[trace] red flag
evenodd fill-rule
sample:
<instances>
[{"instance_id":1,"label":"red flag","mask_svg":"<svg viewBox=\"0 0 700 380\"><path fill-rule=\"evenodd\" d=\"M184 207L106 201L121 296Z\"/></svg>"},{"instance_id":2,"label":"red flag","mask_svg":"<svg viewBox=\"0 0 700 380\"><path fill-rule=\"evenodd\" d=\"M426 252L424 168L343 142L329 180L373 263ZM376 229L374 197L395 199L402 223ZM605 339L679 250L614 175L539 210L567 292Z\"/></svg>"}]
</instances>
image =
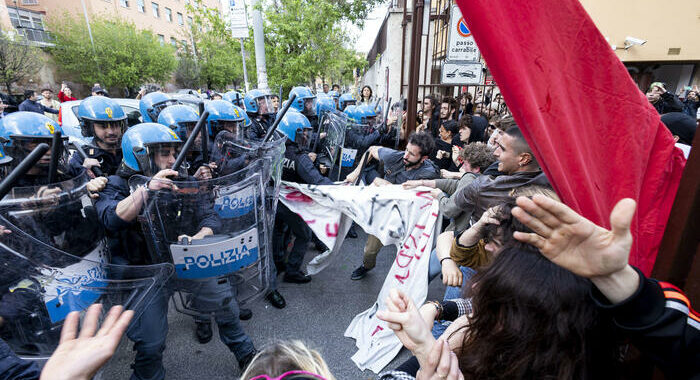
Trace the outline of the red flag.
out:
<instances>
[{"instance_id":1,"label":"red flag","mask_svg":"<svg viewBox=\"0 0 700 380\"><path fill-rule=\"evenodd\" d=\"M540 164L556 191L565 203L595 223L609 228L609 214L615 204L625 196L637 200L638 208L632 226L634 241L630 261L647 275L651 273L685 163L682 153L674 147L674 141L655 110L633 82L625 68L577 0L458 0L458 4L484 58L508 105Z\"/></svg>"}]
</instances>

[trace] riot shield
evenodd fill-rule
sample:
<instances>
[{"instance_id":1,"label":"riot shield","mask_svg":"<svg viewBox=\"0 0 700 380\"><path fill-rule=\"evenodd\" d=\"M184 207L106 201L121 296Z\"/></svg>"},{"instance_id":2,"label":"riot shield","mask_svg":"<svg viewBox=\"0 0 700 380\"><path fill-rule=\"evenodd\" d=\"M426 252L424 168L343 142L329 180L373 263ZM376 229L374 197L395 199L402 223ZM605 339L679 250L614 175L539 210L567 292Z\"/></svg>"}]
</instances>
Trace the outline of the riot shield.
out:
<instances>
[{"instance_id":1,"label":"riot shield","mask_svg":"<svg viewBox=\"0 0 700 380\"><path fill-rule=\"evenodd\" d=\"M340 163L338 173L338 181L343 177L356 168L359 164L362 156L370 146L376 144L379 140L378 127L381 125L373 124L362 124L347 118L346 119L345 136L343 140L343 144L340 150Z\"/></svg>"},{"instance_id":2,"label":"riot shield","mask_svg":"<svg viewBox=\"0 0 700 380\"><path fill-rule=\"evenodd\" d=\"M271 176L270 159L263 157L246 162L244 166L236 172L208 180L197 181L192 177L185 181L173 181L173 187L154 191L149 189L139 220L145 234L150 253L154 262L167 262L175 265L175 274L169 283L173 290L176 308L185 314L206 316L226 310L233 299L238 299L239 304L244 304L266 293L270 282L269 268L272 251L269 224L269 203L266 198L266 186ZM132 190L156 180L141 176L134 176L128 181Z\"/></svg>"},{"instance_id":3,"label":"riot shield","mask_svg":"<svg viewBox=\"0 0 700 380\"><path fill-rule=\"evenodd\" d=\"M172 264L145 266L125 266L111 264L106 241L91 200L86 188L86 177L82 176L65 182L44 186L14 188L0 203L0 256L0 335L18 355L31 359L44 359L51 355L58 343L63 321L71 311L83 311L96 302L102 303L104 313L116 304L134 310L137 317L173 272Z\"/></svg>"},{"instance_id":4,"label":"riot shield","mask_svg":"<svg viewBox=\"0 0 700 380\"><path fill-rule=\"evenodd\" d=\"M334 167L345 139L345 130L347 126L347 115L336 111L331 111L323 114L320 120L317 133L318 138L315 143L314 151L318 153L317 162L326 165L330 170ZM320 135L325 133L325 138L320 139Z\"/></svg>"}]
</instances>

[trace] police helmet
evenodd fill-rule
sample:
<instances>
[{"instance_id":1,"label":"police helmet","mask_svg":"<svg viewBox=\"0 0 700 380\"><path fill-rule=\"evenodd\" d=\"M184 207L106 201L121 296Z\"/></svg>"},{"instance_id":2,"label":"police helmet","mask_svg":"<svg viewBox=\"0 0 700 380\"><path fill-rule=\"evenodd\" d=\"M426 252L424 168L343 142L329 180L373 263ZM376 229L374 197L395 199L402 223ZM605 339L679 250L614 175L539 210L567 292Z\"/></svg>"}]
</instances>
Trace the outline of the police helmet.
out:
<instances>
[{"instance_id":1,"label":"police helmet","mask_svg":"<svg viewBox=\"0 0 700 380\"><path fill-rule=\"evenodd\" d=\"M209 135L214 137L223 130L227 130L237 136L243 136L246 123L245 113L240 108L235 106L229 102L222 100L215 100L206 104L205 108L209 113L207 120L207 126Z\"/></svg>"},{"instance_id":2,"label":"police helmet","mask_svg":"<svg viewBox=\"0 0 700 380\"><path fill-rule=\"evenodd\" d=\"M155 155L162 155L164 150L172 150L168 153L176 156L177 152L181 146L182 142L177 133L170 128L164 125L155 123L140 123L128 129L122 139L122 147L123 157L122 164L132 171L148 176L152 176L166 167L159 167L154 159Z\"/></svg>"},{"instance_id":3,"label":"police helmet","mask_svg":"<svg viewBox=\"0 0 700 380\"><path fill-rule=\"evenodd\" d=\"M322 115L328 112L332 111L336 109L334 100L330 97L326 96L318 96L316 103L316 109L315 107L317 117L321 120Z\"/></svg>"},{"instance_id":4,"label":"police helmet","mask_svg":"<svg viewBox=\"0 0 700 380\"><path fill-rule=\"evenodd\" d=\"M244 97L242 94L236 91L229 91L224 94L223 95L223 100L229 101L230 102L234 105L239 107L243 107L243 103Z\"/></svg>"},{"instance_id":5,"label":"police helmet","mask_svg":"<svg viewBox=\"0 0 700 380\"><path fill-rule=\"evenodd\" d=\"M363 104L356 107L360 116L360 123L363 124L372 125L376 122L377 113L373 105L367 104Z\"/></svg>"},{"instance_id":6,"label":"police helmet","mask_svg":"<svg viewBox=\"0 0 700 380\"><path fill-rule=\"evenodd\" d=\"M346 109L349 105L355 105L356 101L354 97L350 93L346 93L339 96L339 109L342 111Z\"/></svg>"},{"instance_id":7,"label":"police helmet","mask_svg":"<svg viewBox=\"0 0 700 380\"><path fill-rule=\"evenodd\" d=\"M280 122L278 128L279 131L286 136L289 140L294 142L299 146L303 148L308 148L311 138L312 127L308 119L302 114L294 110L290 109L284 116Z\"/></svg>"},{"instance_id":8,"label":"police helmet","mask_svg":"<svg viewBox=\"0 0 700 380\"><path fill-rule=\"evenodd\" d=\"M348 117L351 120L357 123L362 123L362 114L361 112L356 105L348 105L344 110L344 112Z\"/></svg>"},{"instance_id":9,"label":"police helmet","mask_svg":"<svg viewBox=\"0 0 700 380\"><path fill-rule=\"evenodd\" d=\"M290 107L308 116L314 115L315 111L315 107L316 97L308 87L297 86L299 87L295 87L290 91L289 98L294 94L296 94L296 98Z\"/></svg>"},{"instance_id":10,"label":"police helmet","mask_svg":"<svg viewBox=\"0 0 700 380\"><path fill-rule=\"evenodd\" d=\"M104 96L91 96L81 101L78 110L78 116L81 128L81 132L84 137L94 137L94 122L105 125L116 125L120 127L123 132L126 128L126 124L127 117L120 105L112 99Z\"/></svg>"},{"instance_id":11,"label":"police helmet","mask_svg":"<svg viewBox=\"0 0 700 380\"><path fill-rule=\"evenodd\" d=\"M158 123L167 126L176 131L181 140L186 141L193 129L199 119L199 115L197 113L192 107L185 105L171 105L161 111L158 117Z\"/></svg>"},{"instance_id":12,"label":"police helmet","mask_svg":"<svg viewBox=\"0 0 700 380\"><path fill-rule=\"evenodd\" d=\"M161 111L168 106L178 104L178 101L161 92L152 92L144 95L140 101L139 106L143 122L154 122L158 120L158 116Z\"/></svg>"},{"instance_id":13,"label":"police helmet","mask_svg":"<svg viewBox=\"0 0 700 380\"><path fill-rule=\"evenodd\" d=\"M12 159L12 163L16 164L20 162L40 143L45 143L52 146L53 136L56 132L62 132L61 127L51 119L42 114L31 112L19 111L7 115L0 120L0 141L7 153ZM63 134L62 138L64 141L69 138ZM11 161L1 160L6 163ZM64 157L67 152L64 150Z\"/></svg>"},{"instance_id":14,"label":"police helmet","mask_svg":"<svg viewBox=\"0 0 700 380\"><path fill-rule=\"evenodd\" d=\"M245 109L247 113L261 115L271 115L276 113L276 111L272 99L273 95L267 90L254 89L246 93L244 100Z\"/></svg>"}]
</instances>

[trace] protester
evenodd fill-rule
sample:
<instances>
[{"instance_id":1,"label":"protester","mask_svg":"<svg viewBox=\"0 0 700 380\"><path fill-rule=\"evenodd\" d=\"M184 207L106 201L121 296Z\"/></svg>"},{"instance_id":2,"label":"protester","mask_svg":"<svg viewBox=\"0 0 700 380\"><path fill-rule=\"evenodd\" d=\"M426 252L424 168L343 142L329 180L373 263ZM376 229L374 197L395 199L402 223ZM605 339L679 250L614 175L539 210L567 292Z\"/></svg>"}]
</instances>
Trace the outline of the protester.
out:
<instances>
[{"instance_id":1,"label":"protester","mask_svg":"<svg viewBox=\"0 0 700 380\"><path fill-rule=\"evenodd\" d=\"M47 107L37 101L38 97L36 91L32 90L26 90L24 94L25 99L19 106L19 111L33 112L41 114L49 113L50 114L58 114L59 111L55 109Z\"/></svg>"},{"instance_id":2,"label":"protester","mask_svg":"<svg viewBox=\"0 0 700 380\"><path fill-rule=\"evenodd\" d=\"M655 82L650 85L649 90L646 95L649 102L652 104L659 114L664 114L670 112L683 112L684 105L680 101L677 96L667 91L664 84L660 82Z\"/></svg>"},{"instance_id":3,"label":"protester","mask_svg":"<svg viewBox=\"0 0 700 380\"><path fill-rule=\"evenodd\" d=\"M61 89L58 94L58 98L60 102L73 101L77 100L76 98L72 96L72 91L71 89L66 82L62 82L61 87Z\"/></svg>"},{"instance_id":4,"label":"protester","mask_svg":"<svg viewBox=\"0 0 700 380\"><path fill-rule=\"evenodd\" d=\"M431 136L436 137L438 136L438 130L440 122L440 116L439 103L436 97L432 95L429 95L423 98L422 116L422 120L421 125L416 127L417 132L424 131L428 132Z\"/></svg>"},{"instance_id":5,"label":"protester","mask_svg":"<svg viewBox=\"0 0 700 380\"><path fill-rule=\"evenodd\" d=\"M453 138L459 134L459 130L457 124L454 120L450 120L443 122L439 129L439 138L435 140L436 149L430 156L431 159L441 170L456 169L452 161L453 147Z\"/></svg>"},{"instance_id":6,"label":"protester","mask_svg":"<svg viewBox=\"0 0 700 380\"><path fill-rule=\"evenodd\" d=\"M78 326L80 319L79 312L75 311L68 314L63 324L60 343L41 370L35 362L23 360L16 356L2 340L0 340L0 375L3 380L72 379L79 380L88 380L93 378L98 370L110 359L116 350L135 312L129 310L125 310L120 306L115 306L110 309L98 331L98 322L101 312L101 304L93 304L87 310L78 336Z\"/></svg>"},{"instance_id":7,"label":"protester","mask_svg":"<svg viewBox=\"0 0 700 380\"><path fill-rule=\"evenodd\" d=\"M464 92L460 97L460 104L459 108L458 117L460 119L466 115L471 115L473 111L472 95L468 92Z\"/></svg>"},{"instance_id":8,"label":"protester","mask_svg":"<svg viewBox=\"0 0 700 380\"><path fill-rule=\"evenodd\" d=\"M377 146L370 147L363 159L380 161L384 167L383 178L378 177L376 171L372 173L362 173L362 164L347 176L346 182L353 183L363 174L367 182L377 185L401 184L409 180L422 179L434 179L439 177L439 172L436 166L427 158L434 149L434 142L431 136L422 132L412 134L408 140L405 152L398 151ZM351 278L357 280L364 278L367 272L375 267L377 255L382 246L381 242L375 236L369 235L363 254L363 264L353 271Z\"/></svg>"},{"instance_id":9,"label":"protester","mask_svg":"<svg viewBox=\"0 0 700 380\"><path fill-rule=\"evenodd\" d=\"M440 104L440 120L441 124L447 121L452 121L452 120L456 121L456 117L457 107L456 102L453 98L449 97L444 97Z\"/></svg>"},{"instance_id":10,"label":"protester","mask_svg":"<svg viewBox=\"0 0 700 380\"><path fill-rule=\"evenodd\" d=\"M323 88L323 93L328 94L329 90L330 92L329 85L327 83L323 83L322 90Z\"/></svg>"},{"instance_id":11,"label":"protester","mask_svg":"<svg viewBox=\"0 0 700 380\"><path fill-rule=\"evenodd\" d=\"M364 86L363 86L361 91L360 94L360 103L369 104L371 104L374 100L373 93L371 87L367 85L366 85Z\"/></svg>"},{"instance_id":12,"label":"protester","mask_svg":"<svg viewBox=\"0 0 700 380\"><path fill-rule=\"evenodd\" d=\"M39 102L44 106L55 110L59 110L61 104L53 98L53 91L49 88L45 88L41 90L42 98ZM58 120L58 115L56 114L45 112L44 115L57 122Z\"/></svg>"},{"instance_id":13,"label":"protester","mask_svg":"<svg viewBox=\"0 0 700 380\"><path fill-rule=\"evenodd\" d=\"M696 85L695 90L688 91L687 95L684 101L684 107L683 112L692 117L695 118L697 114L700 107L700 97L698 94L698 90Z\"/></svg>"},{"instance_id":14,"label":"protester","mask_svg":"<svg viewBox=\"0 0 700 380\"><path fill-rule=\"evenodd\" d=\"M296 340L292 341L281 341L273 344L260 351L252 360L241 376L241 380L264 379L274 378L278 379L295 378L308 378L313 379L322 378L328 380L334 380L335 378L331 372L327 364L319 352L309 348L301 341Z\"/></svg>"},{"instance_id":15,"label":"protester","mask_svg":"<svg viewBox=\"0 0 700 380\"><path fill-rule=\"evenodd\" d=\"M99 83L95 83L91 90L91 95L94 96L107 96L107 91L102 88Z\"/></svg>"},{"instance_id":16,"label":"protester","mask_svg":"<svg viewBox=\"0 0 700 380\"><path fill-rule=\"evenodd\" d=\"M693 118L683 113L677 112L670 112L661 116L661 120L667 127L671 133L676 143L675 146L682 150L684 155L687 159L690 153L691 147L697 127L696 119Z\"/></svg>"}]
</instances>

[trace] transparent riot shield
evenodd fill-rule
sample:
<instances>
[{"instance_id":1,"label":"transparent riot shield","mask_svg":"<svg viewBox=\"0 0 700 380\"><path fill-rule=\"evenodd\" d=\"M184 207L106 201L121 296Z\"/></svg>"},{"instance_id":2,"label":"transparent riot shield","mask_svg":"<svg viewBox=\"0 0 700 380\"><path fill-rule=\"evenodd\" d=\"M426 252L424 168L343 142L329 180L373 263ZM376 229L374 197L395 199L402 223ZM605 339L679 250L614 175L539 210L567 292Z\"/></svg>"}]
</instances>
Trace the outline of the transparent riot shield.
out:
<instances>
[{"instance_id":1,"label":"transparent riot shield","mask_svg":"<svg viewBox=\"0 0 700 380\"><path fill-rule=\"evenodd\" d=\"M0 201L0 250L0 335L18 355L31 359L44 359L51 355L58 343L63 321L71 311L83 311L95 303L102 303L105 314L113 305L122 305L139 315L174 271L172 265L167 263L149 266L125 266L111 264L106 241L91 200L86 189L86 177L79 177L72 180L46 186L16 188Z\"/></svg>"},{"instance_id":2,"label":"transparent riot shield","mask_svg":"<svg viewBox=\"0 0 700 380\"><path fill-rule=\"evenodd\" d=\"M344 135L343 144L340 150L340 163L338 173L338 180L339 180L353 170L359 165L362 156L370 146L376 144L379 140L378 124L362 124L346 118L345 137Z\"/></svg>"},{"instance_id":3,"label":"transparent riot shield","mask_svg":"<svg viewBox=\"0 0 700 380\"><path fill-rule=\"evenodd\" d=\"M335 165L340 151L343 145L345 137L345 130L347 126L347 115L336 111L331 111L323 114L320 120L317 133L317 138L314 145L316 145L312 150L318 153L316 161L332 169ZM324 139L319 137L325 133Z\"/></svg>"},{"instance_id":4,"label":"transparent riot shield","mask_svg":"<svg viewBox=\"0 0 700 380\"><path fill-rule=\"evenodd\" d=\"M149 190L139 220L145 234L153 262L167 262L175 265L175 274L169 283L173 290L176 308L185 314L206 316L226 311L235 299L242 305L266 293L269 287L270 275L269 269L272 252L267 202L265 189L271 172L269 159L260 158L247 162L240 170L224 176L203 181L197 181L192 177L187 181L176 181L161 190ZM132 190L156 180L141 176L134 176L128 181Z\"/></svg>"}]
</instances>

